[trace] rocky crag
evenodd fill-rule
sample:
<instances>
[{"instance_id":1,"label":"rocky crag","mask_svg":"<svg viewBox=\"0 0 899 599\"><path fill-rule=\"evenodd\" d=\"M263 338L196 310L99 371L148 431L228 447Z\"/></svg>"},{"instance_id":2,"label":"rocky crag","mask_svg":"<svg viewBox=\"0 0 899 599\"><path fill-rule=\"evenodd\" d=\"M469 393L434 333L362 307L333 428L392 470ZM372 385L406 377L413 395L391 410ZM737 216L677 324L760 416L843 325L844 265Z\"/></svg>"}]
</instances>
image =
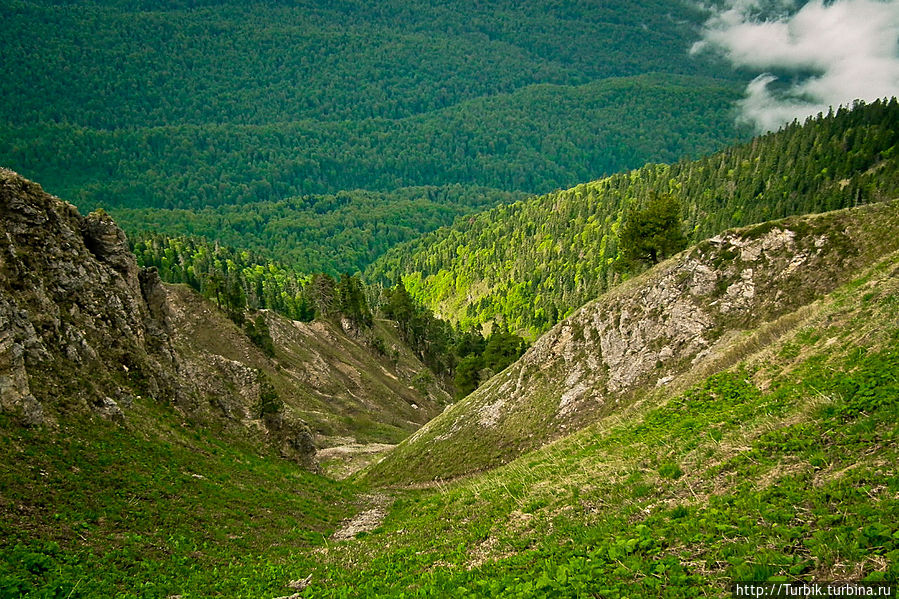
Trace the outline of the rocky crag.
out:
<instances>
[{"instance_id":1,"label":"rocky crag","mask_svg":"<svg viewBox=\"0 0 899 599\"><path fill-rule=\"evenodd\" d=\"M82 217L73 205L45 193L39 185L0 168L0 411L25 426L54 426L60 416L80 412L128 424L129 411L148 401L170 406L192 422L210 424L278 448L283 456L308 462L317 446L355 440L395 442L437 414L448 396L435 384L419 389L411 383L425 367L400 351L392 360L380 359L335 323L298 324L271 313L265 314L275 341L276 357L268 357L212 304L185 287L162 284L154 269L139 269L122 230L102 210Z\"/></svg>"},{"instance_id":2,"label":"rocky crag","mask_svg":"<svg viewBox=\"0 0 899 599\"><path fill-rule=\"evenodd\" d=\"M159 279L151 272L140 272L121 230L101 211L82 218L72 205L44 193L40 186L5 170L0 170L0 363L0 405L31 426L52 421L54 411L88 407L105 416L117 418L122 414L120 404L126 404L138 393L177 403L183 396L183 390L168 375L176 365L160 304L146 299L158 297Z\"/></svg>"},{"instance_id":3,"label":"rocky crag","mask_svg":"<svg viewBox=\"0 0 899 599\"><path fill-rule=\"evenodd\" d=\"M684 388L699 377L732 365L740 357L742 344L766 343L790 327L790 319L899 247L899 201L775 222L725 232L684 252L616 288L588 304L545 334L514 364L413 435L368 473L371 478L389 482L410 482L452 477L495 466L618 411L658 390L668 393Z\"/></svg>"}]
</instances>

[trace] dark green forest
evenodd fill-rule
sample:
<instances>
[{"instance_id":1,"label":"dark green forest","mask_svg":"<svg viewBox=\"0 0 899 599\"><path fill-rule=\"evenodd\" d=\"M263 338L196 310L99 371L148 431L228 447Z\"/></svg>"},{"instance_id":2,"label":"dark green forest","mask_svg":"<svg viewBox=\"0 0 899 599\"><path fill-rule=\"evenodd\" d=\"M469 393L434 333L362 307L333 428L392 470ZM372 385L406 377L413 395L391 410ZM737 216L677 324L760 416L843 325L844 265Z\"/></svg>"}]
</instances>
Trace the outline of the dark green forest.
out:
<instances>
[{"instance_id":1,"label":"dark green forest","mask_svg":"<svg viewBox=\"0 0 899 599\"><path fill-rule=\"evenodd\" d=\"M352 2L276 0L250 4L235 1L3 0L4 28L0 33L5 60L18 66L0 82L4 121L16 124L43 122L73 123L96 129L220 123L259 125L305 120L341 122L374 118L399 119L445 108L470 99L515 91L534 84L581 85L595 80L654 72L721 76L720 66L690 58L686 53L704 14L692 5L653 0L636 4L628 2L493 2L401 0Z\"/></svg>"},{"instance_id":2,"label":"dark green forest","mask_svg":"<svg viewBox=\"0 0 899 599\"><path fill-rule=\"evenodd\" d=\"M894 99L823 115L804 124L794 123L781 130L699 160L650 165L566 190L496 208L393 249L367 271L368 281L388 283L403 279L412 296L439 314L467 326L493 321L533 337L623 278L640 270L640 265L620 263L619 234L630 209L644 206L653 197L666 194L679 204L681 232L691 244L729 228L793 215L824 211L893 198L899 193L899 103Z\"/></svg>"},{"instance_id":3,"label":"dark green forest","mask_svg":"<svg viewBox=\"0 0 899 599\"><path fill-rule=\"evenodd\" d=\"M208 207L201 210L121 209L114 210L116 221L132 235L140 237L147 231L163 232L172 237L185 236L219 241L223 245L251 250L262 260L268 259L300 268L303 272L354 273L362 270L391 247L453 222L460 215L523 199L525 194L456 185L452 186L406 188L390 192L346 191L330 194L300 196L286 200L232 206Z\"/></svg>"},{"instance_id":4,"label":"dark green forest","mask_svg":"<svg viewBox=\"0 0 899 599\"><path fill-rule=\"evenodd\" d=\"M359 189L389 191L412 186L474 185L511 191L546 192L652 161L671 161L712 151L748 134L734 126L731 105L739 96L746 79L710 57L691 57L688 52L706 15L691 3L571 2L374 2L268 1L249 5L231 1L1 0L0 59L9 66L0 83L0 162L86 210L126 208L178 208L198 210L211 206L281 201L299 196ZM465 197L444 200L458 211L478 208ZM168 234L190 233L171 227Z\"/></svg>"},{"instance_id":5,"label":"dark green forest","mask_svg":"<svg viewBox=\"0 0 899 599\"><path fill-rule=\"evenodd\" d=\"M650 75L633 78L606 80L581 86L538 85L500 96L469 100L457 106L395 120L381 118L350 121L303 120L261 125L219 123L97 129L63 121L3 126L0 130L0 161L42 182L49 191L70 199L82 208L192 208L280 200L300 195L354 189L389 190L407 186L463 184L532 192L545 192L654 160L672 160L715 150L737 138L729 105L740 96L738 84L669 75Z\"/></svg>"}]
</instances>

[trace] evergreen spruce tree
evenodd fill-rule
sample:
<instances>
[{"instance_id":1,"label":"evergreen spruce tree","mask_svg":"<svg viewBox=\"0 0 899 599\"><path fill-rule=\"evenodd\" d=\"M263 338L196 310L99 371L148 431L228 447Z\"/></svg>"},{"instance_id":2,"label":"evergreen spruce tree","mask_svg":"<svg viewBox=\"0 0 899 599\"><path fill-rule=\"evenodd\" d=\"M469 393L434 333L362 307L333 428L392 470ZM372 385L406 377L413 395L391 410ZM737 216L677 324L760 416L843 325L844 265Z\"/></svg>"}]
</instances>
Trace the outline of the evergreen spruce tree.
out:
<instances>
[{"instance_id":1,"label":"evergreen spruce tree","mask_svg":"<svg viewBox=\"0 0 899 599\"><path fill-rule=\"evenodd\" d=\"M619 245L622 258L628 263L643 263L651 266L687 247L687 240L681 229L680 204L672 195L652 193L646 207L642 209L629 208L619 238Z\"/></svg>"}]
</instances>

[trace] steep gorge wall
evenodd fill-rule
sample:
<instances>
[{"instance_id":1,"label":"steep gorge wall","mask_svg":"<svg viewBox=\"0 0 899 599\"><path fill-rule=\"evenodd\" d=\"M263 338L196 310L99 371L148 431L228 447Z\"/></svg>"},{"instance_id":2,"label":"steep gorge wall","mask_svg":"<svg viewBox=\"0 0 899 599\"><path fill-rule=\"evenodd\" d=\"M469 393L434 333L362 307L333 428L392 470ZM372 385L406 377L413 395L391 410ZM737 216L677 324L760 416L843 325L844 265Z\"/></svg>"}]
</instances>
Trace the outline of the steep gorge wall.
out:
<instances>
[{"instance_id":1,"label":"steep gorge wall","mask_svg":"<svg viewBox=\"0 0 899 599\"><path fill-rule=\"evenodd\" d=\"M807 306L899 247L899 201L807 217L789 219L726 232L686 251L593 301L543 335L518 361L416 433L369 473L372 478L398 482L450 477L498 465L621 408L649 390L672 384L679 378L712 365L740 333Z\"/></svg>"},{"instance_id":2,"label":"steep gorge wall","mask_svg":"<svg viewBox=\"0 0 899 599\"><path fill-rule=\"evenodd\" d=\"M238 438L275 447L285 457L308 463L318 446L356 440L397 442L437 414L449 397L433 380L425 390L412 385L425 367L400 347L390 356L380 356L333 322L295 323L271 312L264 314L275 339L276 357L267 356L213 304L186 287L163 284L154 269L139 269L122 230L102 210L82 217L72 205L45 193L39 185L0 168L0 414L25 426L55 426L62 416L85 415L110 419L129 426L133 412L148 402L169 406L185 419L200 425L211 425L232 440ZM274 410L261 409L263 396L273 401ZM386 325L379 325L379 335L391 337Z\"/></svg>"},{"instance_id":3,"label":"steep gorge wall","mask_svg":"<svg viewBox=\"0 0 899 599\"><path fill-rule=\"evenodd\" d=\"M150 272L140 272L121 230L103 212L81 217L73 206L43 192L40 186L6 170L0 170L0 405L4 411L18 414L27 424L40 424L46 417L47 403L60 410L89 407L112 417L121 414L118 403L140 393L167 400L177 400L181 391L168 375L176 364L163 324L157 321L145 296L153 296L160 281Z\"/></svg>"}]
</instances>

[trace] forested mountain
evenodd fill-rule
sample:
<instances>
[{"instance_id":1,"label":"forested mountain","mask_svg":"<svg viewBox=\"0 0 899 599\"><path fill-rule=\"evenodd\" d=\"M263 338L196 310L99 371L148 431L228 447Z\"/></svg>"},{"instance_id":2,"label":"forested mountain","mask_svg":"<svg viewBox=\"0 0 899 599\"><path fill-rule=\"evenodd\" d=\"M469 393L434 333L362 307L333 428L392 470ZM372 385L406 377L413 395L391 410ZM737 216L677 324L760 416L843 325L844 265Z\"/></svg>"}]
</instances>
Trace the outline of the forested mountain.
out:
<instances>
[{"instance_id":1,"label":"forested mountain","mask_svg":"<svg viewBox=\"0 0 899 599\"><path fill-rule=\"evenodd\" d=\"M544 192L652 161L669 161L712 151L746 134L735 127L731 107L745 83L721 62L687 53L706 14L689 2L527 2L370 2L272 1L247 5L236 2L173 2L1 0L4 23L0 36L3 62L13 66L0 82L0 163L42 181L46 188L84 208L190 208L267 201L357 189L387 191L410 186L478 185L510 191ZM445 199L462 211L474 207L450 195Z\"/></svg>"},{"instance_id":2,"label":"forested mountain","mask_svg":"<svg viewBox=\"0 0 899 599\"><path fill-rule=\"evenodd\" d=\"M727 368L792 328L813 310L804 308L881 263L883 272L894 272L899 244L899 200L844 210L771 221L721 233L595 298L540 337L520 360L420 429L372 470L371 475L393 483L450 478L495 466L627 408L634 398L675 392L693 384L695 379Z\"/></svg>"},{"instance_id":3,"label":"forested mountain","mask_svg":"<svg viewBox=\"0 0 899 599\"><path fill-rule=\"evenodd\" d=\"M418 185L472 184L510 190L545 191L655 160L671 160L714 150L736 138L730 106L740 92L735 83L670 75L650 75L633 78L605 80L580 86L539 85L495 97L469 100L452 107L396 120L377 118L349 121L298 120L257 125L219 123L97 129L63 121L3 126L0 137L0 161L47 179L49 188L86 208L135 207L189 208L285 199L297 195L355 189L387 190Z\"/></svg>"},{"instance_id":4,"label":"forested mountain","mask_svg":"<svg viewBox=\"0 0 899 599\"><path fill-rule=\"evenodd\" d=\"M100 129L206 123L264 124L306 119L344 121L376 117L396 119L451 106L469 99L512 91L537 83L576 85L599 79L651 72L721 75L714 65L691 58L685 53L705 15L693 5L652 0L638 4L619 1L605 3L536 1L525 5L508 1L481 3L459 0L436 4L422 0L377 2L339 2L275 0L251 5L237 1L177 2L30 0L4 0L4 57L18 66L2 83L4 121L19 123L69 122Z\"/></svg>"},{"instance_id":5,"label":"forested mountain","mask_svg":"<svg viewBox=\"0 0 899 599\"><path fill-rule=\"evenodd\" d=\"M899 103L894 99L821 116L802 125L795 123L781 130L699 160L648 166L559 192L497 208L393 249L366 272L370 281L392 282L402 279L412 295L439 314L466 325L498 321L513 329L536 335L634 269L620 262L619 232L629 207L646 206L652 197L669 197L680 206L681 227L687 241L694 243L728 227L791 215L830 210L899 196L899 125Z\"/></svg>"}]
</instances>

